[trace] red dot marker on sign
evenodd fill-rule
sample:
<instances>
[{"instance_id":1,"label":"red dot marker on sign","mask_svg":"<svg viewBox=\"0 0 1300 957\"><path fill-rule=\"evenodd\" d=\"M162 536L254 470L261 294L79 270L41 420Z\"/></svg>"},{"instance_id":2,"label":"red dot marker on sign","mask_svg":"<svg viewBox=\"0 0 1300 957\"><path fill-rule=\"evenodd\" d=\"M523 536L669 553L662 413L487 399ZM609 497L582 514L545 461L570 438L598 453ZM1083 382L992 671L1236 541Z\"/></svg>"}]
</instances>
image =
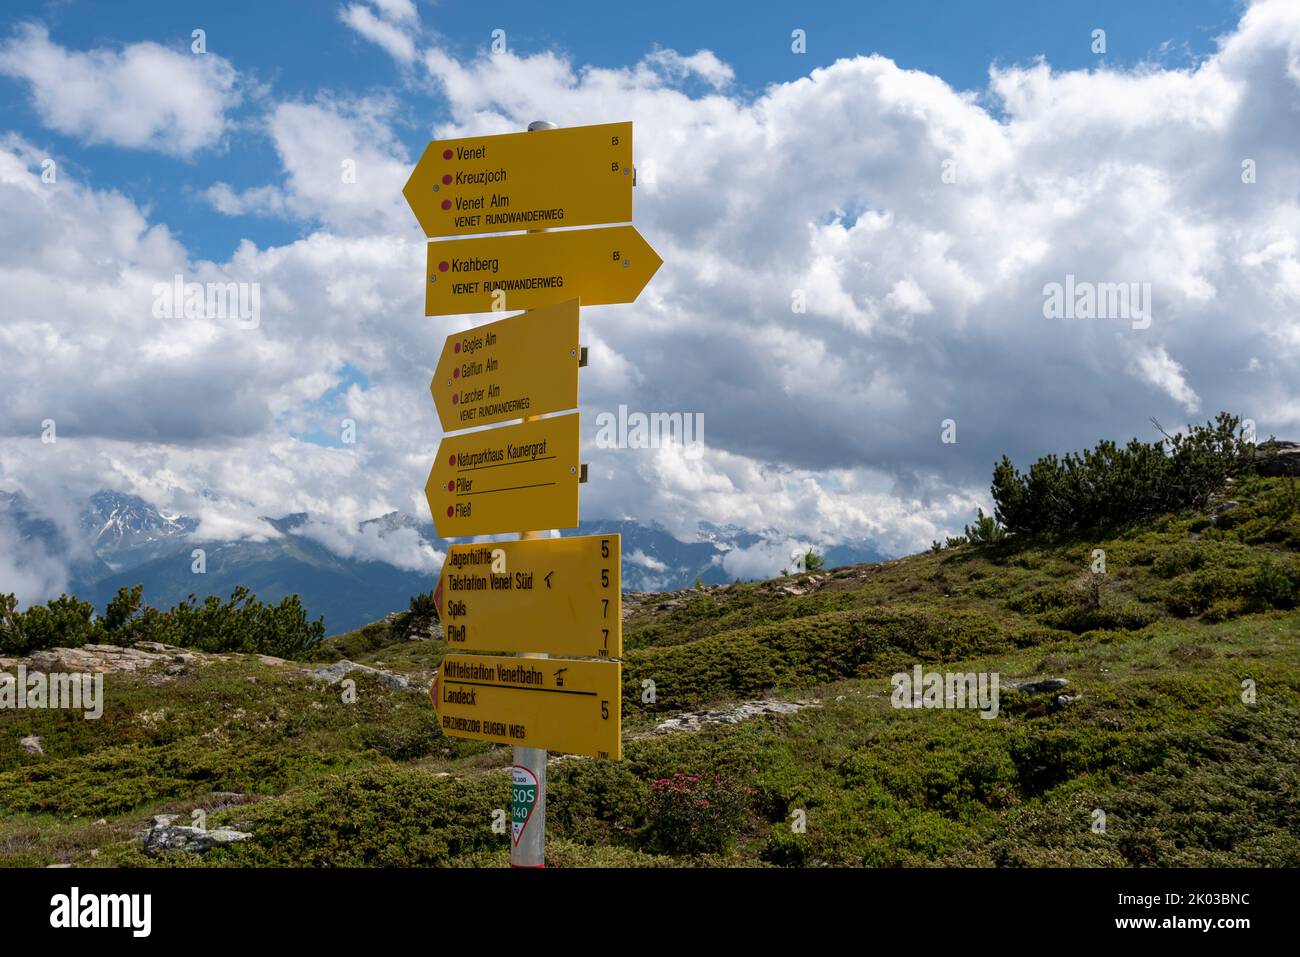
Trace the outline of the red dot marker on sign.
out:
<instances>
[{"instance_id":1,"label":"red dot marker on sign","mask_svg":"<svg viewBox=\"0 0 1300 957\"><path fill-rule=\"evenodd\" d=\"M458 379L459 375L459 368L455 368L454 370L453 368L453 377Z\"/></svg>"},{"instance_id":2,"label":"red dot marker on sign","mask_svg":"<svg viewBox=\"0 0 1300 957\"><path fill-rule=\"evenodd\" d=\"M455 455L452 455L449 460L449 465L454 467L456 464L456 459Z\"/></svg>"},{"instance_id":3,"label":"red dot marker on sign","mask_svg":"<svg viewBox=\"0 0 1300 957\"><path fill-rule=\"evenodd\" d=\"M443 156L444 160L448 160L452 159L453 153L451 149L447 149L443 151Z\"/></svg>"},{"instance_id":4,"label":"red dot marker on sign","mask_svg":"<svg viewBox=\"0 0 1300 957\"><path fill-rule=\"evenodd\" d=\"M458 404L458 394L453 394L452 399L452 404L454 405Z\"/></svg>"},{"instance_id":5,"label":"red dot marker on sign","mask_svg":"<svg viewBox=\"0 0 1300 957\"><path fill-rule=\"evenodd\" d=\"M458 341L454 345L454 352L458 354L461 350L461 345Z\"/></svg>"},{"instance_id":6,"label":"red dot marker on sign","mask_svg":"<svg viewBox=\"0 0 1300 957\"><path fill-rule=\"evenodd\" d=\"M453 493L454 489L454 481L449 481L448 486L448 491Z\"/></svg>"},{"instance_id":7,"label":"red dot marker on sign","mask_svg":"<svg viewBox=\"0 0 1300 957\"><path fill-rule=\"evenodd\" d=\"M449 263L446 261L441 261L439 264L439 272L446 272L449 267Z\"/></svg>"},{"instance_id":8,"label":"red dot marker on sign","mask_svg":"<svg viewBox=\"0 0 1300 957\"><path fill-rule=\"evenodd\" d=\"M453 507L448 505L447 512L447 517L449 518L453 516Z\"/></svg>"},{"instance_id":9,"label":"red dot marker on sign","mask_svg":"<svg viewBox=\"0 0 1300 957\"><path fill-rule=\"evenodd\" d=\"M440 207L444 210L449 210L451 207L451 200L443 200Z\"/></svg>"},{"instance_id":10,"label":"red dot marker on sign","mask_svg":"<svg viewBox=\"0 0 1300 957\"><path fill-rule=\"evenodd\" d=\"M449 174L445 174L442 178L442 183L445 185L450 185L452 182L452 176Z\"/></svg>"}]
</instances>

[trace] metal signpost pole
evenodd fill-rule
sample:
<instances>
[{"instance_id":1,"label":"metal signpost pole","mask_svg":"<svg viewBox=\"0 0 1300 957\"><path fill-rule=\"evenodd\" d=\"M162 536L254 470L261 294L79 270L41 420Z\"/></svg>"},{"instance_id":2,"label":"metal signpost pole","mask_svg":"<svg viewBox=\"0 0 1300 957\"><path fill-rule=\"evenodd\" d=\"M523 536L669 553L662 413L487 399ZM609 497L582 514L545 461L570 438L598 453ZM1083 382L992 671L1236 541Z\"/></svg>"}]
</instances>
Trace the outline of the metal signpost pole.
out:
<instances>
[{"instance_id":1,"label":"metal signpost pole","mask_svg":"<svg viewBox=\"0 0 1300 957\"><path fill-rule=\"evenodd\" d=\"M512 826L512 839L510 861L512 867L540 868L545 866L546 774L547 751L541 748L515 747L511 772ZM556 124L545 121L536 121L529 124L528 131L556 129ZM545 533L538 531L523 531L518 535L521 541L545 538ZM531 658L547 658L547 654L523 653L518 657ZM525 422L539 420L540 416L526 417ZM522 831L516 836L513 829L522 825Z\"/></svg>"}]
</instances>

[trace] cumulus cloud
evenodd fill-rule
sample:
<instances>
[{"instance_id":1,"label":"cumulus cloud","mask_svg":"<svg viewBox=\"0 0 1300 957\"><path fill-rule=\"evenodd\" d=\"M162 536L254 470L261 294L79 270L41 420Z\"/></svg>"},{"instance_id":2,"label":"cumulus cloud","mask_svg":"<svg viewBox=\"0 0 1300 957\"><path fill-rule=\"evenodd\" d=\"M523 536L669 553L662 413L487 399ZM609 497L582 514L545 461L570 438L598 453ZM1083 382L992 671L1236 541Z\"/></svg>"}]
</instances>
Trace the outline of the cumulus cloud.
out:
<instances>
[{"instance_id":1,"label":"cumulus cloud","mask_svg":"<svg viewBox=\"0 0 1300 957\"><path fill-rule=\"evenodd\" d=\"M218 211L230 215L251 214L289 218L326 225L336 233L375 235L382 234L421 235L401 192L413 165L389 126L397 103L385 98L336 99L325 97L316 102L282 102L273 108L264 125L277 152L284 175L284 183L260 186L238 191L219 181L202 194Z\"/></svg>"},{"instance_id":2,"label":"cumulus cloud","mask_svg":"<svg viewBox=\"0 0 1300 957\"><path fill-rule=\"evenodd\" d=\"M101 48L85 52L69 50L52 41L46 28L39 24L22 24L0 47L0 73L29 83L32 105L45 126L89 143L106 143L122 147L154 150L185 158L218 142L231 124L227 115L240 101L235 70L228 60L216 54L180 52L149 42L130 44L119 50Z\"/></svg>"},{"instance_id":3,"label":"cumulus cloud","mask_svg":"<svg viewBox=\"0 0 1300 957\"><path fill-rule=\"evenodd\" d=\"M405 570L416 572L436 573L441 567L445 554L433 548L412 528L400 528L381 532L378 526L372 525L356 528L346 528L334 523L313 519L296 531L322 544L338 555L362 560L383 562Z\"/></svg>"}]
</instances>

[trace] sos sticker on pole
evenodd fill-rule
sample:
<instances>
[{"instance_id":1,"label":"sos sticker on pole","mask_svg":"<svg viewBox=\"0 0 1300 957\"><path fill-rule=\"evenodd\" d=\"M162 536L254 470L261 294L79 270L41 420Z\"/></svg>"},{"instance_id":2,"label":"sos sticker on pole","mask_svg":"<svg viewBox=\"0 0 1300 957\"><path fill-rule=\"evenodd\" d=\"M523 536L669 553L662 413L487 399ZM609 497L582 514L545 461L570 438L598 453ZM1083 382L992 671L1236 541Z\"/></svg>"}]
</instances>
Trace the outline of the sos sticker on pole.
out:
<instances>
[{"instance_id":1,"label":"sos sticker on pole","mask_svg":"<svg viewBox=\"0 0 1300 957\"><path fill-rule=\"evenodd\" d=\"M514 844L518 844L531 818L536 805L538 793L538 780L532 771L525 767L514 765L511 772L512 780L512 836Z\"/></svg>"}]
</instances>

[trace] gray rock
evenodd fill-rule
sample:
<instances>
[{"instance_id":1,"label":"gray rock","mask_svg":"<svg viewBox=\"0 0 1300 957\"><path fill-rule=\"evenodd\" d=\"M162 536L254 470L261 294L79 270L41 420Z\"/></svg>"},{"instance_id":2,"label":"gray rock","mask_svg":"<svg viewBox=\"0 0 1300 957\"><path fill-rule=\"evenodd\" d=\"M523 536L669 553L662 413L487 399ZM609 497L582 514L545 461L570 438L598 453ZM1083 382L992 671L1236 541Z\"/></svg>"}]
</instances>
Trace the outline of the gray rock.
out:
<instances>
[{"instance_id":1,"label":"gray rock","mask_svg":"<svg viewBox=\"0 0 1300 957\"><path fill-rule=\"evenodd\" d=\"M331 665L308 671L307 674L316 680L324 681L331 685L337 683L350 674L359 673L375 677L383 686L396 690L407 690L410 686L410 679L405 676L382 671L344 659Z\"/></svg>"},{"instance_id":2,"label":"gray rock","mask_svg":"<svg viewBox=\"0 0 1300 957\"><path fill-rule=\"evenodd\" d=\"M1268 477L1291 476L1300 476L1300 443L1286 441L1274 441L1263 443L1256 447L1254 458L1255 469L1259 475Z\"/></svg>"},{"instance_id":3,"label":"gray rock","mask_svg":"<svg viewBox=\"0 0 1300 957\"><path fill-rule=\"evenodd\" d=\"M156 662L166 660L166 655L111 645L87 644L80 648L53 648L36 651L29 657L28 670L42 672L101 673L134 672L148 667Z\"/></svg>"},{"instance_id":4,"label":"gray rock","mask_svg":"<svg viewBox=\"0 0 1300 957\"><path fill-rule=\"evenodd\" d=\"M653 729L653 734L662 734L680 731L695 731L706 725L725 724L735 724L768 713L789 714L810 707L820 707L820 701L784 701L779 699L769 698L755 701L743 702L728 710L710 710L684 713L662 722Z\"/></svg>"},{"instance_id":5,"label":"gray rock","mask_svg":"<svg viewBox=\"0 0 1300 957\"><path fill-rule=\"evenodd\" d=\"M176 650L180 650L173 646L151 641L140 641L135 643L134 647L142 650L162 653Z\"/></svg>"},{"instance_id":6,"label":"gray rock","mask_svg":"<svg viewBox=\"0 0 1300 957\"><path fill-rule=\"evenodd\" d=\"M161 815L155 818L155 825L144 835L144 852L151 857L165 851L181 851L191 853L203 853L213 848L249 839L252 834L227 828L205 830L194 827L174 825L170 823L158 824L159 818L173 818L173 815Z\"/></svg>"}]
</instances>

